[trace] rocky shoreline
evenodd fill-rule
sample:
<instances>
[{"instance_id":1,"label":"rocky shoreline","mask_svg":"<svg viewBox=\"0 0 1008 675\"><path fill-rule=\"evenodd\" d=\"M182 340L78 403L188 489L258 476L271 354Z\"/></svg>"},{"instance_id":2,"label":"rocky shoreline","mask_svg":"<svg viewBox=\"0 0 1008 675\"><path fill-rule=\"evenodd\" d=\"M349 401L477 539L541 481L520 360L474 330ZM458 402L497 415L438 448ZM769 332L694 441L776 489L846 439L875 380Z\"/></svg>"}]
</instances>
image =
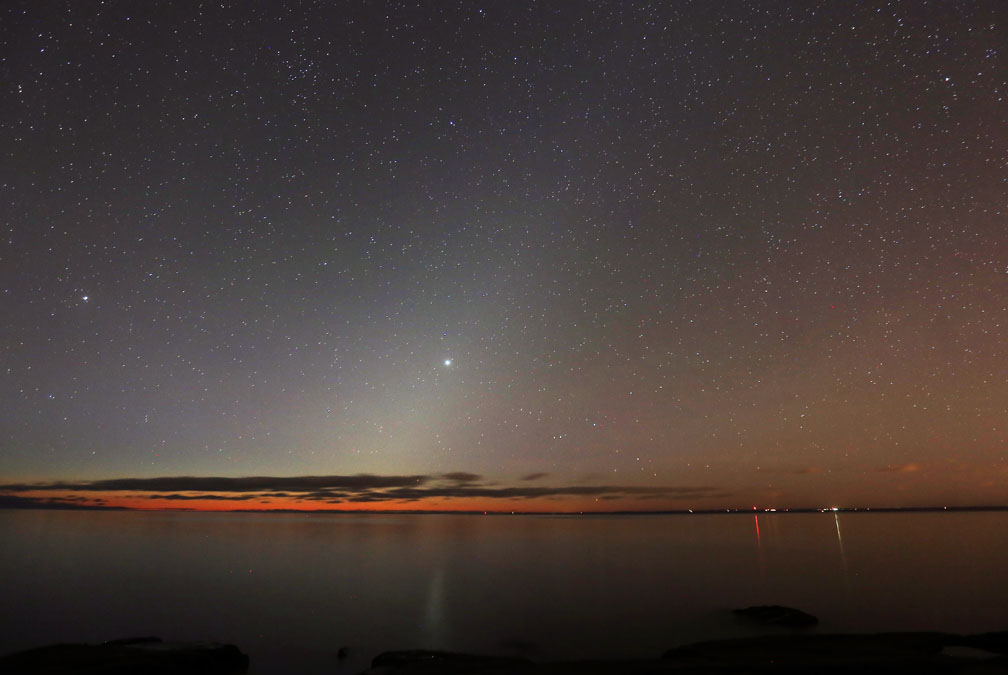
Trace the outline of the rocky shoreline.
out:
<instances>
[{"instance_id":1,"label":"rocky shoreline","mask_svg":"<svg viewBox=\"0 0 1008 675\"><path fill-rule=\"evenodd\" d=\"M7 675L149 675L172 675L184 673L199 675L240 675L248 671L249 658L235 646L211 642L185 643L164 642L158 637L137 637L95 644L55 644L22 651L0 658L0 673Z\"/></svg>"},{"instance_id":2,"label":"rocky shoreline","mask_svg":"<svg viewBox=\"0 0 1008 675\"><path fill-rule=\"evenodd\" d=\"M975 675L1008 673L1008 631L969 635L933 632L858 634L797 634L701 642L669 650L658 658L642 659L540 662L517 658L425 650L390 651L377 655L363 675L557 675L592 674L662 675L726 675L758 673L819 673L868 675L878 673L952 674ZM166 643L156 638L136 638L93 645L54 645L21 652L0 658L0 672L12 675L101 675L154 674L237 675L248 672L249 658L235 646L212 643Z\"/></svg>"},{"instance_id":3,"label":"rocky shoreline","mask_svg":"<svg viewBox=\"0 0 1008 675\"><path fill-rule=\"evenodd\" d=\"M711 641L675 648L654 659L595 661L536 662L520 659L424 651L387 652L376 657L364 675L465 675L479 673L499 675L571 675L575 674L680 675L696 674L721 675L752 673L811 673L854 674L895 673L960 674L1008 673L1008 632L968 635L918 632L912 633L794 635Z\"/></svg>"}]
</instances>

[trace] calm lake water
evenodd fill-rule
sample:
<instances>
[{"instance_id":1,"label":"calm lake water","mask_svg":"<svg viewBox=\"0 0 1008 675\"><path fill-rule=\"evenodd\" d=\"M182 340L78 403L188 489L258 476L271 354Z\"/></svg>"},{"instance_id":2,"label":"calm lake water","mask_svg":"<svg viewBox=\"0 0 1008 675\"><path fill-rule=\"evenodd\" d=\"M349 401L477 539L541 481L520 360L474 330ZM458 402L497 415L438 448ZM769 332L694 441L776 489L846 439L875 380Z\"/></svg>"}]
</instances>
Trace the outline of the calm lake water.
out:
<instances>
[{"instance_id":1,"label":"calm lake water","mask_svg":"<svg viewBox=\"0 0 1008 675\"><path fill-rule=\"evenodd\" d=\"M755 634L733 620L729 609L756 604L786 604L819 615L819 631L933 630L971 632L1008 629L1008 513L860 513L639 516L303 515L49 511L1 511L0 516L0 653L58 641L100 641L127 636L157 635L170 640L210 640L235 643L252 657L252 672L357 672L380 650L422 647L529 656L538 659L658 655L668 647L697 640ZM336 669L336 650L348 645L350 657Z\"/></svg>"}]
</instances>

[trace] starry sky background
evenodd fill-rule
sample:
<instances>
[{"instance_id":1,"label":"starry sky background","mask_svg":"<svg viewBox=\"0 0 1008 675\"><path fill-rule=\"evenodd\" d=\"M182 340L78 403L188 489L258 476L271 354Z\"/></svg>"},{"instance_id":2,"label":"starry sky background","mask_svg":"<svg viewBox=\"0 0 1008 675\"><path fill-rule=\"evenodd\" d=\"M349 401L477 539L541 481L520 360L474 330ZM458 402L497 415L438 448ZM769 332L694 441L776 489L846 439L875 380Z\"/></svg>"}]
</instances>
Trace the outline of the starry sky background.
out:
<instances>
[{"instance_id":1,"label":"starry sky background","mask_svg":"<svg viewBox=\"0 0 1008 675\"><path fill-rule=\"evenodd\" d=\"M643 508L856 505L999 504L1008 498L1008 5L991 2L106 2L5 2L0 12L2 238L0 242L0 489L9 501L52 498L160 505L177 500L348 507Z\"/></svg>"}]
</instances>

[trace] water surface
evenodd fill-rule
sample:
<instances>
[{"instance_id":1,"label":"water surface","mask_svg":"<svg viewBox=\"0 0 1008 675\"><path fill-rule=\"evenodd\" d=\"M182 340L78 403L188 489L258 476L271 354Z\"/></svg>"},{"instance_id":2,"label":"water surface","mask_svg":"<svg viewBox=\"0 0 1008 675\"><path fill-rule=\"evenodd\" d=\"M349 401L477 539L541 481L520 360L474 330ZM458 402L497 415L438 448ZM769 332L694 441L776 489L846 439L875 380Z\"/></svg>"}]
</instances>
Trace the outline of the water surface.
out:
<instances>
[{"instance_id":1,"label":"water surface","mask_svg":"<svg viewBox=\"0 0 1008 675\"><path fill-rule=\"evenodd\" d=\"M930 630L969 632L1008 629L1008 585L1001 582L1008 565L1008 513L855 513L622 516L327 515L144 512L0 511L0 653L58 641L97 641L148 633L172 640L212 640L236 643L252 657L252 672L333 672L338 647L349 646L351 656L339 670L356 673L378 650L424 647L553 658L653 656L672 646L697 640L752 634L733 620L729 609L756 604L786 604L820 616L820 631Z\"/></svg>"}]
</instances>

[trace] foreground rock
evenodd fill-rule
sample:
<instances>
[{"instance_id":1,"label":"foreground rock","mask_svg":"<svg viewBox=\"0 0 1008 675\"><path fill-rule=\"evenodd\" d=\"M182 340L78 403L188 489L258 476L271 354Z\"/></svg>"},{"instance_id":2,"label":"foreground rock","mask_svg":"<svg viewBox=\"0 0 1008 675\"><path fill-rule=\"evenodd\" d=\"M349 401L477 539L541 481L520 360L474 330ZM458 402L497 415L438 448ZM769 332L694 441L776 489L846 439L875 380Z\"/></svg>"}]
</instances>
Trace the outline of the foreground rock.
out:
<instances>
[{"instance_id":1,"label":"foreground rock","mask_svg":"<svg viewBox=\"0 0 1008 675\"><path fill-rule=\"evenodd\" d=\"M818 623L817 617L797 609L778 605L762 605L733 610L735 616L749 623L762 626L774 626L786 628L806 628L814 626Z\"/></svg>"},{"instance_id":2,"label":"foreground rock","mask_svg":"<svg viewBox=\"0 0 1008 675\"><path fill-rule=\"evenodd\" d=\"M705 642L670 650L662 658L681 667L715 667L717 672L735 672L739 667L750 666L787 672L822 671L844 673L869 672L971 673L976 672L1008 672L1008 632L969 636L940 633L917 632L902 633L777 636Z\"/></svg>"},{"instance_id":3,"label":"foreground rock","mask_svg":"<svg viewBox=\"0 0 1008 675\"><path fill-rule=\"evenodd\" d=\"M526 660L418 650L384 653L375 658L365 675L464 675L482 673L497 675L628 675L695 674L718 675L764 673L856 675L891 673L983 675L988 674L1008 674L1008 632L966 636L940 633L894 633L863 635L856 634L779 636L705 642L674 649L657 659L535 663Z\"/></svg>"},{"instance_id":4,"label":"foreground rock","mask_svg":"<svg viewBox=\"0 0 1008 675\"><path fill-rule=\"evenodd\" d=\"M0 673L7 675L133 675L174 675L178 674L211 675L240 675L248 671L249 658L235 646L215 643L165 643L158 638L148 637L113 641L96 645L74 644L61 644L42 647L12 654L0 659Z\"/></svg>"}]
</instances>

